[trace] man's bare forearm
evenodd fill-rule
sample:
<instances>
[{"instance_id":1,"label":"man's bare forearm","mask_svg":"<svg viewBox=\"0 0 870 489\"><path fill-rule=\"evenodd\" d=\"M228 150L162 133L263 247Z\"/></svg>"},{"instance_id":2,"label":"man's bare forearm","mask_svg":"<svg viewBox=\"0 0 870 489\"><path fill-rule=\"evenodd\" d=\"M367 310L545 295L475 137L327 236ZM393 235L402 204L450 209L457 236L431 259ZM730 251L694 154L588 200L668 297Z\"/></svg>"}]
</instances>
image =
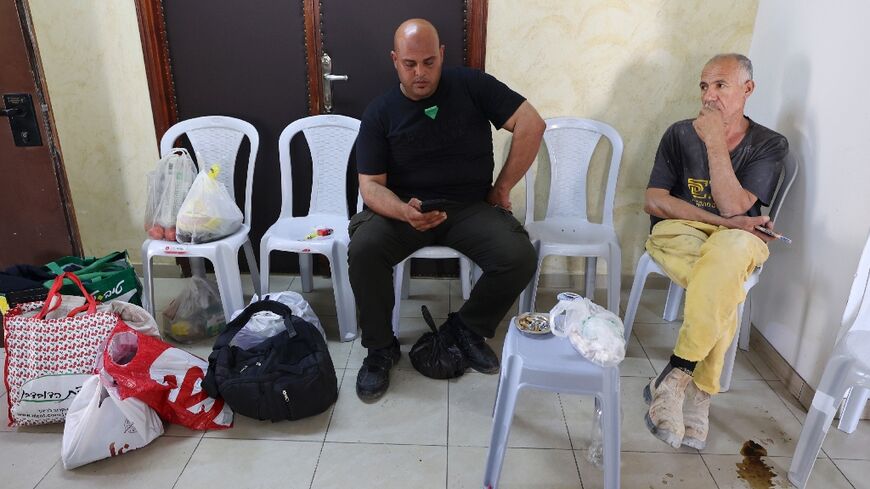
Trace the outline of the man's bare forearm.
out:
<instances>
[{"instance_id":1,"label":"man's bare forearm","mask_svg":"<svg viewBox=\"0 0 870 489\"><path fill-rule=\"evenodd\" d=\"M707 148L710 176L710 187L713 200L722 215L728 217L745 214L755 203L756 198L742 187L734 172L727 146L723 145L714 145Z\"/></svg>"},{"instance_id":2,"label":"man's bare forearm","mask_svg":"<svg viewBox=\"0 0 870 489\"><path fill-rule=\"evenodd\" d=\"M406 209L407 205L403 200L399 199L397 195L382 184L373 180L365 180L360 178L360 192L366 205L374 212L383 216L402 221L406 221Z\"/></svg>"},{"instance_id":3,"label":"man's bare forearm","mask_svg":"<svg viewBox=\"0 0 870 489\"><path fill-rule=\"evenodd\" d=\"M666 190L660 189L648 189L646 195L644 211L653 216L665 219L680 219L697 221L719 226L719 225L726 226L727 219L672 196Z\"/></svg>"},{"instance_id":4,"label":"man's bare forearm","mask_svg":"<svg viewBox=\"0 0 870 489\"><path fill-rule=\"evenodd\" d=\"M525 174L532 164L538 152L546 125L540 117L530 117L526 119L521 119L517 121L513 131L513 135L507 159L494 184L495 188L509 192Z\"/></svg>"}]
</instances>

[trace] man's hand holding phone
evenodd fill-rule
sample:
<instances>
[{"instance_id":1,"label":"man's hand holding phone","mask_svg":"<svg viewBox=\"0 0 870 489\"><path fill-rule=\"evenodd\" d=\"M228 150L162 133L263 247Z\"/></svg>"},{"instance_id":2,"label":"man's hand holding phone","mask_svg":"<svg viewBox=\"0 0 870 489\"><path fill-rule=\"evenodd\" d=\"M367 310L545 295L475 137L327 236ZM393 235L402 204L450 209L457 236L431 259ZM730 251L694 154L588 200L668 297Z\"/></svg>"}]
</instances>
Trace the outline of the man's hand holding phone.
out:
<instances>
[{"instance_id":1,"label":"man's hand holding phone","mask_svg":"<svg viewBox=\"0 0 870 489\"><path fill-rule=\"evenodd\" d=\"M446 220L447 214L443 210L447 203L445 199L433 199L426 201L422 201L416 198L411 198L407 204L408 208L405 214L405 219L416 231L426 231L439 225Z\"/></svg>"}]
</instances>

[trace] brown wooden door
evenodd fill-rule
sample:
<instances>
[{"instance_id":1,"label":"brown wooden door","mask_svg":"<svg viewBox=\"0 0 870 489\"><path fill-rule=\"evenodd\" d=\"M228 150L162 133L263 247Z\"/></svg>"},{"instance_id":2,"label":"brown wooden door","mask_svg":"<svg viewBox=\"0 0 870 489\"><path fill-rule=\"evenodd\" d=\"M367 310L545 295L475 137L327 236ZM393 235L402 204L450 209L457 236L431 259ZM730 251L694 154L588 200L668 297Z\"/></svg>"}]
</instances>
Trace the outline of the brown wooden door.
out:
<instances>
[{"instance_id":1,"label":"brown wooden door","mask_svg":"<svg viewBox=\"0 0 870 489\"><path fill-rule=\"evenodd\" d=\"M30 98L33 106L14 109L12 117L0 116L0 179L4 184L0 196L0 269L17 263L42 264L66 255L79 254L80 250L75 222L67 191L66 179L58 151L52 149L53 139L50 130L48 104L38 78L41 72L31 40L24 27L27 13L24 3L13 0L0 0L0 110L11 110L12 104ZM22 119L31 109L35 123L30 128ZM13 132L13 117L19 119ZM20 143L34 145L20 146L16 144L16 136Z\"/></svg>"},{"instance_id":2,"label":"brown wooden door","mask_svg":"<svg viewBox=\"0 0 870 489\"><path fill-rule=\"evenodd\" d=\"M285 126L302 117L326 112L321 99L323 83L319 60L325 51L335 58L334 73L349 75L348 82L334 82L334 113L360 118L368 102L398 81L389 56L394 29L406 18L423 17L432 20L441 33L449 65L465 64L482 68L486 0L370 0L282 0L187 0L183 1L137 0L158 139L173 122L203 115L219 114L241 118L253 124L259 132L260 144L254 184L251 240L257 250L261 236L278 217L280 206L280 176L276 141ZM302 137L291 145L293 160L294 214L306 214L311 182L310 160ZM278 253L272 255L271 269L277 273L299 270L295 255ZM356 167L351 160L348 175L348 202L356 206ZM235 189L243 189L244 155L240 155ZM325 260L315 270L328 274ZM244 197L237 191L238 203Z\"/></svg>"}]
</instances>

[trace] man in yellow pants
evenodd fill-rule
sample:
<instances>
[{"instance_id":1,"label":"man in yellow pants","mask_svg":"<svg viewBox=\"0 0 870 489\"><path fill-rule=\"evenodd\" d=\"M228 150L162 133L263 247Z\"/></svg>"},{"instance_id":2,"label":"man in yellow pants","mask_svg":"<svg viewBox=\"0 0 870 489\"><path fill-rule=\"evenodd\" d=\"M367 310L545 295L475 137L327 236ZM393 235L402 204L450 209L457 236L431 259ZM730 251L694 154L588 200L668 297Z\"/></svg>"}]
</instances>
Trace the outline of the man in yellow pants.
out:
<instances>
[{"instance_id":1,"label":"man in yellow pants","mask_svg":"<svg viewBox=\"0 0 870 489\"><path fill-rule=\"evenodd\" d=\"M681 444L700 449L705 446L709 424L708 419L711 396L719 392L719 379L726 353L737 329L736 310L745 298L743 284L750 273L768 258L767 235L756 230L755 226L774 227L768 216L761 216L761 205L768 206L773 197L789 145L783 136L756 123L744 115L744 106L755 87L750 59L738 54L723 54L712 57L703 68L700 81L702 109L697 117L675 123L666 131L659 146L645 197L645 211L651 215L653 227L645 249L673 281L686 289L684 320L669 364L644 390L644 398L650 405L645 422L654 435L677 449Z\"/></svg>"}]
</instances>

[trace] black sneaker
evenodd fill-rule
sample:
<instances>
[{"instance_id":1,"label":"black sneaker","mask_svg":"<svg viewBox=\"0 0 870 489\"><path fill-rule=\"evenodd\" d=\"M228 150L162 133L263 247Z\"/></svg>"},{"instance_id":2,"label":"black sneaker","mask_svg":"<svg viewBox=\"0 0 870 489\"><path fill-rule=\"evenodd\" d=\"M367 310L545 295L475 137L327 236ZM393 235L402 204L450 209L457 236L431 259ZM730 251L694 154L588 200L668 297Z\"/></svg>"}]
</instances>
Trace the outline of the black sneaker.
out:
<instances>
[{"instance_id":1,"label":"black sneaker","mask_svg":"<svg viewBox=\"0 0 870 489\"><path fill-rule=\"evenodd\" d=\"M499 371L499 360L495 353L486 342L484 337L467 328L455 313L450 313L447 321L441 327L442 337L449 338L458 347L469 366L480 373L493 374Z\"/></svg>"},{"instance_id":2,"label":"black sneaker","mask_svg":"<svg viewBox=\"0 0 870 489\"><path fill-rule=\"evenodd\" d=\"M398 361L400 357L400 350L398 341L394 336L392 345L381 349L370 349L358 373L356 384L356 389L358 397L362 400L368 402L374 401L383 395L386 391L389 385L389 371Z\"/></svg>"}]
</instances>

